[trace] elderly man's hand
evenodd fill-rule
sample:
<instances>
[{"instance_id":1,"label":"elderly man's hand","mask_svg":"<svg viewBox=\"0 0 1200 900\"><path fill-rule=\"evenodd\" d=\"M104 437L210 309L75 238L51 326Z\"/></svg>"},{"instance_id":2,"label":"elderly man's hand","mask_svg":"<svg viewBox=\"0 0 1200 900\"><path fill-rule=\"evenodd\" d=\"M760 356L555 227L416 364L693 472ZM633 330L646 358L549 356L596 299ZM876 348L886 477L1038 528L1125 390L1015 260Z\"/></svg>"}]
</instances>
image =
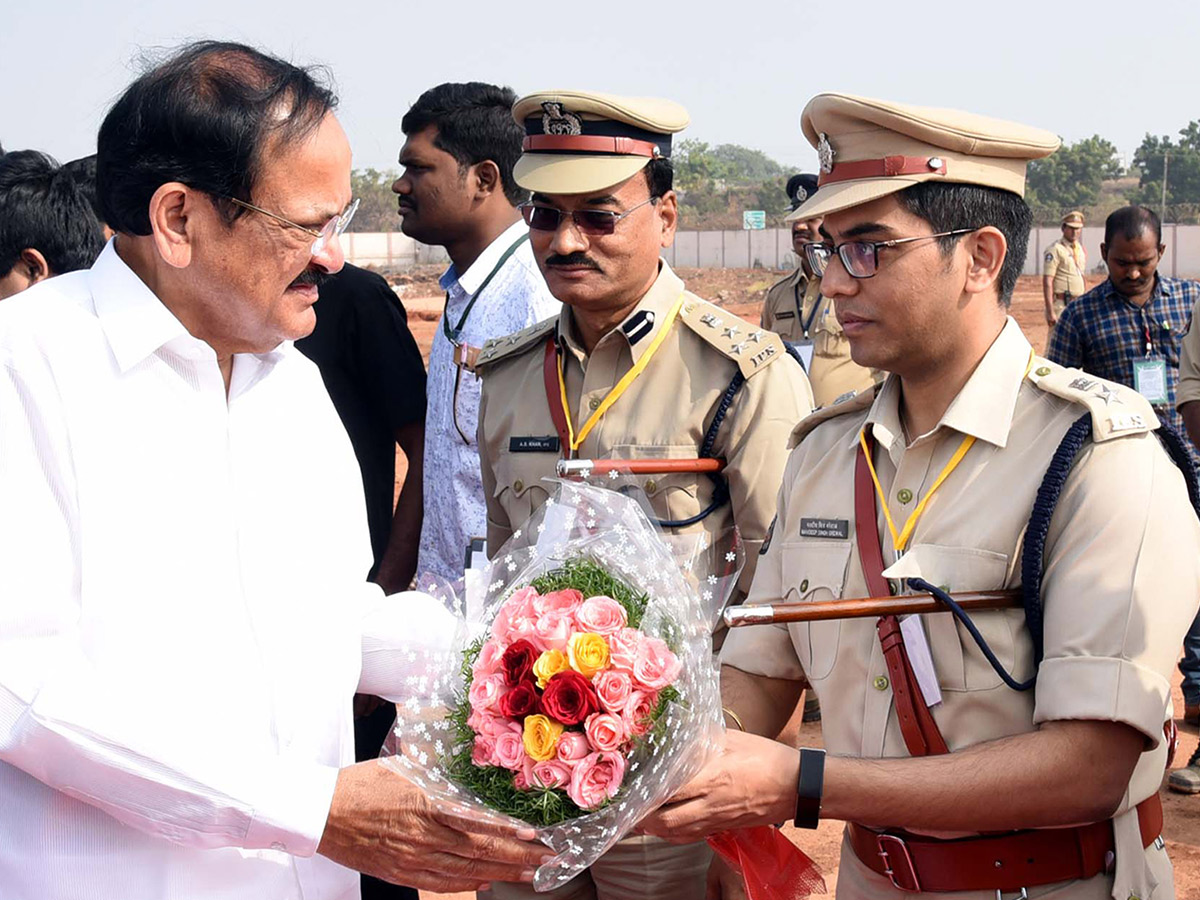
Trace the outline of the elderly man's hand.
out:
<instances>
[{"instance_id":1,"label":"elderly man's hand","mask_svg":"<svg viewBox=\"0 0 1200 900\"><path fill-rule=\"evenodd\" d=\"M665 805L642 821L639 830L675 843L694 842L721 831L781 822L792 818L795 812L799 759L798 750L767 738L736 731L726 732L725 745L691 782L678 791Z\"/></svg>"},{"instance_id":2,"label":"elderly man's hand","mask_svg":"<svg viewBox=\"0 0 1200 900\"><path fill-rule=\"evenodd\" d=\"M554 855L544 845L533 843L534 829L488 824L459 813L437 809L417 786L373 760L341 769L318 852L340 864L389 882L444 893L478 890L491 881L530 882L537 866Z\"/></svg>"}]
</instances>

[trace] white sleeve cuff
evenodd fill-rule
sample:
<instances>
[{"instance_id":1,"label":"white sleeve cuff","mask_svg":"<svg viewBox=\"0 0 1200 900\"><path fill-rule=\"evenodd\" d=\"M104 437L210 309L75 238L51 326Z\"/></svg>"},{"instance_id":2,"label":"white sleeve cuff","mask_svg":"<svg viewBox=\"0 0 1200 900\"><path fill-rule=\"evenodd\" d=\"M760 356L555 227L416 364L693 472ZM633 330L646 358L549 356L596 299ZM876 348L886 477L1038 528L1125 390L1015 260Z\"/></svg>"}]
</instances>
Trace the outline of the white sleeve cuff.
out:
<instances>
[{"instance_id":1,"label":"white sleeve cuff","mask_svg":"<svg viewBox=\"0 0 1200 900\"><path fill-rule=\"evenodd\" d=\"M332 802L339 769L280 758L265 784L260 784L260 796L265 798L254 810L243 844L244 849L268 849L285 852L298 857L309 857L315 854L325 827Z\"/></svg>"}]
</instances>

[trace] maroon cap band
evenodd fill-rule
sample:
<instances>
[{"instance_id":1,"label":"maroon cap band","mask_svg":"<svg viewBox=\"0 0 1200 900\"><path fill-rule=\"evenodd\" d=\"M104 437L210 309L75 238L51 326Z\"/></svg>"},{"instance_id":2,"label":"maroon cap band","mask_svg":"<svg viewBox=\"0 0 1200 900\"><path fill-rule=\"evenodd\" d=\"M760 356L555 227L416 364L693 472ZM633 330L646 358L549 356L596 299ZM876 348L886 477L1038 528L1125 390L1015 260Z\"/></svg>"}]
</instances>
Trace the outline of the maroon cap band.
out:
<instances>
[{"instance_id":1,"label":"maroon cap band","mask_svg":"<svg viewBox=\"0 0 1200 900\"><path fill-rule=\"evenodd\" d=\"M662 155L659 147L653 143L620 136L580 135L530 135L523 138L523 151L562 151L584 153L597 153L654 158Z\"/></svg>"},{"instance_id":2,"label":"maroon cap band","mask_svg":"<svg viewBox=\"0 0 1200 900\"><path fill-rule=\"evenodd\" d=\"M834 165L831 171L820 175L818 186L855 179L934 174L945 175L947 170L945 160L940 157L886 156L882 158L847 162Z\"/></svg>"}]
</instances>

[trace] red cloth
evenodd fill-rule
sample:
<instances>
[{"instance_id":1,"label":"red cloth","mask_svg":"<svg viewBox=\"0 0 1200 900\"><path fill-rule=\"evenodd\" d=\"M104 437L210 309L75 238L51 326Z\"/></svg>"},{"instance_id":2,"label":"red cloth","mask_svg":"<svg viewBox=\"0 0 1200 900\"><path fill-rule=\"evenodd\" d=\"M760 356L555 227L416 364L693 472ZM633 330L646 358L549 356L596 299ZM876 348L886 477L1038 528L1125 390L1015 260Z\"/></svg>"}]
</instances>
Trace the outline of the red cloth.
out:
<instances>
[{"instance_id":1,"label":"red cloth","mask_svg":"<svg viewBox=\"0 0 1200 900\"><path fill-rule=\"evenodd\" d=\"M822 874L814 862L776 828L768 826L757 827L719 833L708 838L709 845L743 877L749 900L801 900L813 893L826 894L827 890Z\"/></svg>"}]
</instances>

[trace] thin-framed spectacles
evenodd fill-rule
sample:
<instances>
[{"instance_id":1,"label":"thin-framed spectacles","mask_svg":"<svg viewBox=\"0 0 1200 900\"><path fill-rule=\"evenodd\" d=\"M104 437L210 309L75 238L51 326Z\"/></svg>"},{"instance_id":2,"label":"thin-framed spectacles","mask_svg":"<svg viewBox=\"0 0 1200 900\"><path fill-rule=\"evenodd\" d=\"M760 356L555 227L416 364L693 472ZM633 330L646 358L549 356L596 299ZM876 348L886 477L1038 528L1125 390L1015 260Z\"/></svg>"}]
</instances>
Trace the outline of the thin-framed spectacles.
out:
<instances>
[{"instance_id":1,"label":"thin-framed spectacles","mask_svg":"<svg viewBox=\"0 0 1200 900\"><path fill-rule=\"evenodd\" d=\"M564 217L569 217L581 233L592 235L609 235L613 233L617 223L643 206L656 203L659 197L651 197L621 213L605 210L586 210L563 211L553 207L528 202L521 204L519 208L526 223L531 229L541 231L556 231Z\"/></svg>"},{"instance_id":2,"label":"thin-framed spectacles","mask_svg":"<svg viewBox=\"0 0 1200 900\"><path fill-rule=\"evenodd\" d=\"M821 242L811 242L803 245L804 254L810 268L817 277L822 277L835 252L849 275L857 279L873 278L878 269L878 253L881 248L889 248L913 242L966 234L978 230L978 228L965 228L932 234L884 241L847 241L835 246Z\"/></svg>"},{"instance_id":3,"label":"thin-framed spectacles","mask_svg":"<svg viewBox=\"0 0 1200 900\"><path fill-rule=\"evenodd\" d=\"M353 199L341 213L333 217L320 229L315 229L304 226L248 202L232 197L225 197L231 202L246 209L268 216L284 225L301 231L314 237L310 250L310 256L318 256L330 242L340 237L352 220L360 204L360 199Z\"/></svg>"}]
</instances>

